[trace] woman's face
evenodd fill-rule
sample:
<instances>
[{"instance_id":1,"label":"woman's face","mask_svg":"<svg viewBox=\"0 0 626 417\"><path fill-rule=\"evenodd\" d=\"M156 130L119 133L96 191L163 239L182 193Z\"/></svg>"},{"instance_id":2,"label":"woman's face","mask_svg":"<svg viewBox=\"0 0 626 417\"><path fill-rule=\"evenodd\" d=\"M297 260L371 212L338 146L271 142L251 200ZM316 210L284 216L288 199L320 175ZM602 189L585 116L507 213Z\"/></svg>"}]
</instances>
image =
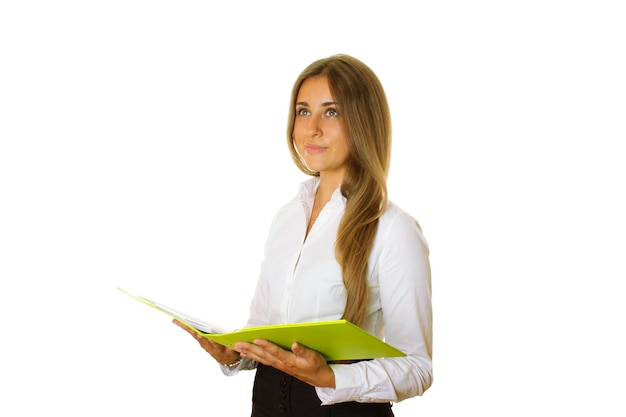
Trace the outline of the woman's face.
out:
<instances>
[{"instance_id":1,"label":"woman's face","mask_svg":"<svg viewBox=\"0 0 626 417\"><path fill-rule=\"evenodd\" d=\"M340 184L343 179L346 163L349 158L349 151L346 133L341 118L341 103L336 102L331 93L326 76L316 76L305 80L300 87L296 101L294 129L294 138L296 149L309 169L319 172L322 179L329 178Z\"/></svg>"}]
</instances>

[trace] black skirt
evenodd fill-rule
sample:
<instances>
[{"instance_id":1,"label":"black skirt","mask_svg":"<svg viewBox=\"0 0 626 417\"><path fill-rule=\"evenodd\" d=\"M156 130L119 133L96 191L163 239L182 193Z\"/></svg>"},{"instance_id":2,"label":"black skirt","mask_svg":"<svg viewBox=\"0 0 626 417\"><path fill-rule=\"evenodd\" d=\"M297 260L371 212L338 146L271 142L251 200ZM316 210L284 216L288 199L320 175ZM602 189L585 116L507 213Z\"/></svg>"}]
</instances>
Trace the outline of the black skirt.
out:
<instances>
[{"instance_id":1,"label":"black skirt","mask_svg":"<svg viewBox=\"0 0 626 417\"><path fill-rule=\"evenodd\" d=\"M259 364L256 373L253 390L252 403L252 417L278 417L282 416L293 417L393 417L390 403L369 403L347 402L330 405L322 406L314 387L271 367Z\"/></svg>"}]
</instances>

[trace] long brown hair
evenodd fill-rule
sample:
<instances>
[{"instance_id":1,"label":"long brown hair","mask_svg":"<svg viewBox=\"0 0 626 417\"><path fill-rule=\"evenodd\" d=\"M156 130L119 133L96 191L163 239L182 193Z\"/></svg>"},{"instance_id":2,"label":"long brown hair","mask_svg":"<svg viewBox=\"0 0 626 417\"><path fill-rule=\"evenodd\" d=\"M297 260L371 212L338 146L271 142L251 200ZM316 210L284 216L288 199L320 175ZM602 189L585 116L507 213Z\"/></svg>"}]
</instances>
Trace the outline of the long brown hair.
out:
<instances>
[{"instance_id":1,"label":"long brown hair","mask_svg":"<svg viewBox=\"0 0 626 417\"><path fill-rule=\"evenodd\" d=\"M347 298L343 318L357 325L362 325L366 313L368 290L367 284L368 272L368 261L378 226L378 220L387 207L387 188L386 184L391 152L391 117L384 89L375 73L361 61L348 55L338 54L312 62L299 76L293 86L288 120L287 139L292 158L300 170L309 175L319 176L319 172L311 171L298 154L294 142L295 105L300 87L305 80L311 77L322 75L326 76L334 99L340 103L340 109L350 151L350 156L340 191L346 199L346 208L340 223L336 240L335 255L341 267Z\"/></svg>"}]
</instances>

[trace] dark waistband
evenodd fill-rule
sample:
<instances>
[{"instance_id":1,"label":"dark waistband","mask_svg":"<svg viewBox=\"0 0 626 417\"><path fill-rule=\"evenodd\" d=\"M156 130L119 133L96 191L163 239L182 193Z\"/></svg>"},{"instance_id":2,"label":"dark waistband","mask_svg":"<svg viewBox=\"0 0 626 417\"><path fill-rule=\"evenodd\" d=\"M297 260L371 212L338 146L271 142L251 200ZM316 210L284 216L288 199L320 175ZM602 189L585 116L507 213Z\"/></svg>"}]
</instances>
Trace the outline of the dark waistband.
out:
<instances>
[{"instance_id":1,"label":"dark waistband","mask_svg":"<svg viewBox=\"0 0 626 417\"><path fill-rule=\"evenodd\" d=\"M358 360L341 360L327 361L328 364L351 364L365 361L369 361L373 359L360 359Z\"/></svg>"}]
</instances>

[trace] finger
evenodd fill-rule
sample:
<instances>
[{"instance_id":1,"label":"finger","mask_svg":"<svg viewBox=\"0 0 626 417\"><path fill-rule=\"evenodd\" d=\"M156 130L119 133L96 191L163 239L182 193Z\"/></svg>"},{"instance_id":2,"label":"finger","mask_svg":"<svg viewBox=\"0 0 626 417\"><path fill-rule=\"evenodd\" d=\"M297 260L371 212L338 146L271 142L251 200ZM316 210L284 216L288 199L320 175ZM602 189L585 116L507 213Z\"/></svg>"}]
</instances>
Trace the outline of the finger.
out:
<instances>
[{"instance_id":1,"label":"finger","mask_svg":"<svg viewBox=\"0 0 626 417\"><path fill-rule=\"evenodd\" d=\"M198 342L203 349L207 352L211 354L217 354L221 351L225 351L226 348L207 338L196 332L193 336Z\"/></svg>"},{"instance_id":2,"label":"finger","mask_svg":"<svg viewBox=\"0 0 626 417\"><path fill-rule=\"evenodd\" d=\"M236 342L233 347L234 350L238 352L243 356L247 357L250 355L259 356L263 354L264 350L259 346L251 343L245 342Z\"/></svg>"},{"instance_id":3,"label":"finger","mask_svg":"<svg viewBox=\"0 0 626 417\"><path fill-rule=\"evenodd\" d=\"M263 339L257 339L253 341L253 345L263 349L263 352L268 355L279 360L284 361L288 360L293 354L287 350L286 350L275 344Z\"/></svg>"},{"instance_id":4,"label":"finger","mask_svg":"<svg viewBox=\"0 0 626 417\"><path fill-rule=\"evenodd\" d=\"M173 322L184 330L188 333L195 339L199 342L200 346L205 350L210 353L210 349L214 349L213 342L210 340L204 337L197 331L193 328L181 322L174 318Z\"/></svg>"},{"instance_id":5,"label":"finger","mask_svg":"<svg viewBox=\"0 0 626 417\"><path fill-rule=\"evenodd\" d=\"M191 327L180 321L176 319L173 319L172 322L179 327L190 333L195 332L195 330L191 328Z\"/></svg>"},{"instance_id":6,"label":"finger","mask_svg":"<svg viewBox=\"0 0 626 417\"><path fill-rule=\"evenodd\" d=\"M190 334L195 338L200 341L199 337L201 337L201 336L197 330L189 326L184 323L174 319L173 321L176 325L184 330Z\"/></svg>"},{"instance_id":7,"label":"finger","mask_svg":"<svg viewBox=\"0 0 626 417\"><path fill-rule=\"evenodd\" d=\"M306 355L309 349L308 349L299 343L297 342L296 342L292 345L291 346L291 351L298 356L302 356Z\"/></svg>"},{"instance_id":8,"label":"finger","mask_svg":"<svg viewBox=\"0 0 626 417\"><path fill-rule=\"evenodd\" d=\"M262 363L266 365L275 365L285 361L286 359L284 355L291 355L291 353L284 350L279 347L278 346L264 340L259 339L254 341L254 343L238 342L235 344L234 348L243 356Z\"/></svg>"},{"instance_id":9,"label":"finger","mask_svg":"<svg viewBox=\"0 0 626 417\"><path fill-rule=\"evenodd\" d=\"M313 367L314 368L324 364L326 364L326 360L320 353L305 346L297 342L292 344L291 348L295 359L294 360L298 362L300 366L309 368Z\"/></svg>"}]
</instances>

